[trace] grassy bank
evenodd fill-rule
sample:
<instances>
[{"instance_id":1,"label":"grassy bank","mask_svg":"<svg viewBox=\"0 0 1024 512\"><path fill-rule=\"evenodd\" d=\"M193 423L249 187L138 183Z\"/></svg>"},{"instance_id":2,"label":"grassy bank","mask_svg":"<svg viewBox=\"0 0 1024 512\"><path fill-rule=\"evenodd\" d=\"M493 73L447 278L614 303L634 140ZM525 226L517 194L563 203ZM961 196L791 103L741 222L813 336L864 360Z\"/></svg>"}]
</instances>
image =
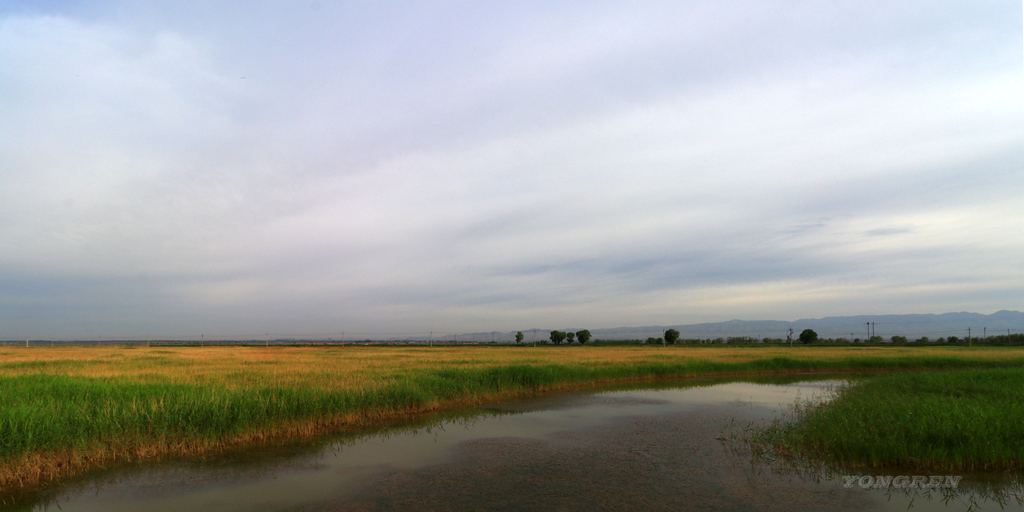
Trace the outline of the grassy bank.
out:
<instances>
[{"instance_id":1,"label":"grassy bank","mask_svg":"<svg viewBox=\"0 0 1024 512\"><path fill-rule=\"evenodd\" d=\"M836 398L824 404L811 400L798 405L789 421L780 421L754 435L754 444L783 455L809 457L835 465L869 467L901 467L922 470L1021 470L1024 465L1024 369L976 369L972 370L893 374L882 376L838 390Z\"/></svg>"},{"instance_id":2,"label":"grassy bank","mask_svg":"<svg viewBox=\"0 0 1024 512\"><path fill-rule=\"evenodd\" d=\"M407 414L554 389L607 382L734 374L915 369L983 368L1024 368L1024 351L1013 348L986 349L893 347L762 347L731 348L667 347L281 347L139 348L99 347L27 348L0 349L0 489L28 485L112 462L149 458L166 454L193 454L285 436L305 436Z\"/></svg>"}]
</instances>

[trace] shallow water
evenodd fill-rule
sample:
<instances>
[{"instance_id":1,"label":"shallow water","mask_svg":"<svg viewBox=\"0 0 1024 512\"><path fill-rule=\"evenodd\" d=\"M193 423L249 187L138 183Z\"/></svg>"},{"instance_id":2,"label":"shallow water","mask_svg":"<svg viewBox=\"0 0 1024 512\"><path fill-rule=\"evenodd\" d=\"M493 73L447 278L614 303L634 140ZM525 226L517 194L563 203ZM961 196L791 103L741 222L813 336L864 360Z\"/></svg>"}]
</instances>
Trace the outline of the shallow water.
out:
<instances>
[{"instance_id":1,"label":"shallow water","mask_svg":"<svg viewBox=\"0 0 1024 512\"><path fill-rule=\"evenodd\" d=\"M261 447L201 461L167 461L100 472L72 483L18 497L7 509L81 511L181 511L494 510L826 510L969 510L974 499L975 510L1024 510L1016 499L1002 505L985 499L976 491L987 485L999 491L1005 490L998 478L987 480L970 477L959 484L960 492L950 498L950 490L863 489L857 482L844 488L843 471L826 474L759 462L739 442L726 440L732 426L769 420L799 397L822 393L836 380L785 382L774 378L775 383L699 381L595 392L567 393L501 403L422 418L369 433L329 437L307 443Z\"/></svg>"}]
</instances>

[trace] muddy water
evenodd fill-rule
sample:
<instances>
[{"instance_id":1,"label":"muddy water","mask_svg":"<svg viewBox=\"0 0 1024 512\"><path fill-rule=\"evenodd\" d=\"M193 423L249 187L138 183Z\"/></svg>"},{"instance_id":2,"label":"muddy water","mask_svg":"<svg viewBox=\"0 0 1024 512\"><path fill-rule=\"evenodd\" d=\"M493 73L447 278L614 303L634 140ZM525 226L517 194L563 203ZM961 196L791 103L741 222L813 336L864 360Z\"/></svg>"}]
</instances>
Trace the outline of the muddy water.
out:
<instances>
[{"instance_id":1,"label":"muddy water","mask_svg":"<svg viewBox=\"0 0 1024 512\"><path fill-rule=\"evenodd\" d=\"M860 479L851 486L843 471L821 473L753 459L742 443L726 440L730 426L770 420L799 396L821 394L834 380L776 383L691 381L681 386L564 394L493 404L469 411L448 413L353 436L338 436L300 445L267 446L203 461L164 461L156 465L126 467L102 472L60 487L21 496L4 508L15 510L109 511L224 511L531 510L550 511L695 510L970 510L1024 510L1014 498L1005 503L985 499L985 489L1004 490L1002 481L970 477L959 484L960 491L862 488Z\"/></svg>"}]
</instances>

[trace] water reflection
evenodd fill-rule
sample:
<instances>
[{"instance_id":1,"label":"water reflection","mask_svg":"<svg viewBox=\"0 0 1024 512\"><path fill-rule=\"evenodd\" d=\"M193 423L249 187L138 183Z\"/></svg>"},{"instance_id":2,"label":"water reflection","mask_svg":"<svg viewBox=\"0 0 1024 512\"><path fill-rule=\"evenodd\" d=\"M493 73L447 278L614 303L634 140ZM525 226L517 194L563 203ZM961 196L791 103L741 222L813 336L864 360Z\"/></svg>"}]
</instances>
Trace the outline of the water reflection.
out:
<instances>
[{"instance_id":1,"label":"water reflection","mask_svg":"<svg viewBox=\"0 0 1024 512\"><path fill-rule=\"evenodd\" d=\"M1024 481L1019 474L1007 473L990 474L978 473L939 475L898 469L869 471L834 468L786 459L768 459L754 453L751 458L755 473L763 473L769 469L773 475L790 474L801 479L845 488L853 492L862 492L877 495L893 506L885 506L884 510L896 510L943 511L1024 510Z\"/></svg>"},{"instance_id":2,"label":"water reflection","mask_svg":"<svg viewBox=\"0 0 1024 512\"><path fill-rule=\"evenodd\" d=\"M135 511L206 510L228 511L303 510L678 510L682 508L717 510L884 510L893 508L927 510L945 496L902 496L843 486L841 475L756 458L736 442L723 442L723 427L731 422L765 422L801 395L820 393L836 381L791 376L737 381L706 380L631 386L543 396L432 415L359 433L325 437L312 442L275 444L198 460L170 460L95 473L63 485L16 496L11 510ZM954 510L967 510L971 503L955 503ZM980 504L981 509L997 503L991 499Z\"/></svg>"}]
</instances>

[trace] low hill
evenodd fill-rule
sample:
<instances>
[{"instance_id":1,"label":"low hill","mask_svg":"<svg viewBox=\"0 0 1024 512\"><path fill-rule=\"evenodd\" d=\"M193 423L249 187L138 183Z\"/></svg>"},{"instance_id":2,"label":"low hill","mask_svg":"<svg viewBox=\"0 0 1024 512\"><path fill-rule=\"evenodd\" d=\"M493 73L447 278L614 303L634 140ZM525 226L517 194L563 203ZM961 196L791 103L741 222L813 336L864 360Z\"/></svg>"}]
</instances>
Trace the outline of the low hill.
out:
<instances>
[{"instance_id":1,"label":"low hill","mask_svg":"<svg viewBox=\"0 0 1024 512\"><path fill-rule=\"evenodd\" d=\"M793 329L795 338L803 329L813 329L823 338L867 338L873 327L874 334L887 339L894 335L917 339L924 336L932 339L953 336L965 338L970 328L970 335L977 338L990 335L1024 332L1024 312L1003 310L989 315L967 312L936 314L868 315L802 319L794 321L762 320L751 321L739 320L697 324L590 329L595 339L612 340L658 338L668 328L679 330L682 339L707 339L737 337L768 338L785 338L789 329ZM503 332L465 333L457 336L457 341L470 341L507 343L514 340L515 332ZM547 339L551 329L528 329L523 331L526 341ZM570 330L578 330L588 327L581 326Z\"/></svg>"}]
</instances>

